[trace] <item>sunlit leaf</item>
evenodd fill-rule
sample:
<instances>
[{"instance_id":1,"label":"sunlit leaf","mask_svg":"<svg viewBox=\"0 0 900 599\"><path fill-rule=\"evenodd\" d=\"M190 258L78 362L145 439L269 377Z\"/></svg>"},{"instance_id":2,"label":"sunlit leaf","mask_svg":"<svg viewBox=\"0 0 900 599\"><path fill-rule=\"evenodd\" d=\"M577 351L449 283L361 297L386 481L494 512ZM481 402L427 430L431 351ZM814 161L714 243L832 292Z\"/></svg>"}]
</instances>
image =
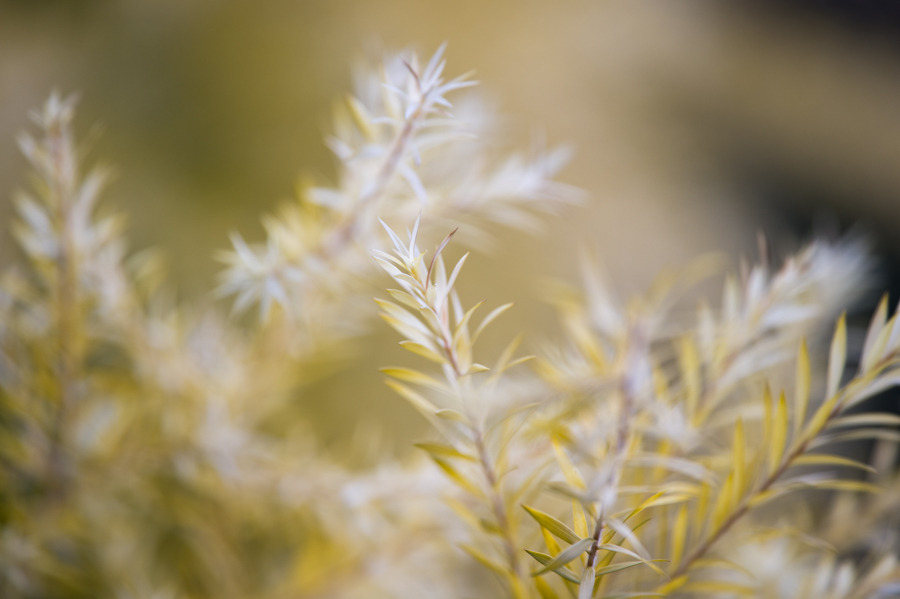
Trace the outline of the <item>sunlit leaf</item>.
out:
<instances>
[{"instance_id":1,"label":"sunlit leaf","mask_svg":"<svg viewBox=\"0 0 900 599\"><path fill-rule=\"evenodd\" d=\"M538 571L532 573L532 575L537 576L548 571L547 565L548 565L555 559L551 556L540 552L525 549L525 551L541 564L545 566L545 567ZM568 581L577 584L581 581L576 574L568 568L562 567L557 567L551 570Z\"/></svg>"},{"instance_id":2,"label":"sunlit leaf","mask_svg":"<svg viewBox=\"0 0 900 599\"><path fill-rule=\"evenodd\" d=\"M562 522L552 516L534 508L527 506L522 507L544 528L562 540L570 544L578 542L581 538L575 532Z\"/></svg>"},{"instance_id":3,"label":"sunlit leaf","mask_svg":"<svg viewBox=\"0 0 900 599\"><path fill-rule=\"evenodd\" d=\"M544 564L544 568L532 573L536 576L552 570L554 571L559 568L566 565L588 550L595 541L591 538L587 538L578 541L565 549L560 553L552 558L548 563Z\"/></svg>"},{"instance_id":4,"label":"sunlit leaf","mask_svg":"<svg viewBox=\"0 0 900 599\"><path fill-rule=\"evenodd\" d=\"M839 387L845 365L847 348L846 327L846 315L842 314L838 321L831 345L827 376L826 397L832 397L836 394Z\"/></svg>"}]
</instances>

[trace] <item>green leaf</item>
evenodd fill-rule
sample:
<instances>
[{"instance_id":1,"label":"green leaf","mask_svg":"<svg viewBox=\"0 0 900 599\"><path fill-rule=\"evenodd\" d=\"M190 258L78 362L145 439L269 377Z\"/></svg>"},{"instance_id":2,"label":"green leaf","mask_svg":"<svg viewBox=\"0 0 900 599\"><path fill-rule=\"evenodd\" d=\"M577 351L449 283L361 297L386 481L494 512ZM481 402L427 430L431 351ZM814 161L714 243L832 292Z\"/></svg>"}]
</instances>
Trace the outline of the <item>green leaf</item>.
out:
<instances>
[{"instance_id":1,"label":"green leaf","mask_svg":"<svg viewBox=\"0 0 900 599\"><path fill-rule=\"evenodd\" d=\"M562 522L550 515L539 510L523 505L522 507L544 528L562 540L570 544L578 542L580 538L574 531Z\"/></svg>"}]
</instances>

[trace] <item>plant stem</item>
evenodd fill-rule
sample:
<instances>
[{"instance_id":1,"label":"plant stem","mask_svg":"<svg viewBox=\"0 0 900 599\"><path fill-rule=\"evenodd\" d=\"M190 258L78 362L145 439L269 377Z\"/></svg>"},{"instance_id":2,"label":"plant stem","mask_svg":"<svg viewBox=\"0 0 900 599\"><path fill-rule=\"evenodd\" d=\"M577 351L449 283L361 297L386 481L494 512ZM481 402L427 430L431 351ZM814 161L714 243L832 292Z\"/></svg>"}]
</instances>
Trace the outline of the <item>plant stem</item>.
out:
<instances>
[{"instance_id":1,"label":"plant stem","mask_svg":"<svg viewBox=\"0 0 900 599\"><path fill-rule=\"evenodd\" d=\"M75 191L76 167L74 163L74 149L65 123L55 122L48 125L46 141L53 167L51 187L58 212L58 236L59 246L56 264L56 288L55 292L57 329L57 368L58 402L51 427L47 466L48 483L51 495L58 499L64 495L66 484L63 452L66 444L66 422L75 398L75 388L79 358L77 345L78 339L76 310L79 303L75 251L72 235L72 207Z\"/></svg>"}]
</instances>

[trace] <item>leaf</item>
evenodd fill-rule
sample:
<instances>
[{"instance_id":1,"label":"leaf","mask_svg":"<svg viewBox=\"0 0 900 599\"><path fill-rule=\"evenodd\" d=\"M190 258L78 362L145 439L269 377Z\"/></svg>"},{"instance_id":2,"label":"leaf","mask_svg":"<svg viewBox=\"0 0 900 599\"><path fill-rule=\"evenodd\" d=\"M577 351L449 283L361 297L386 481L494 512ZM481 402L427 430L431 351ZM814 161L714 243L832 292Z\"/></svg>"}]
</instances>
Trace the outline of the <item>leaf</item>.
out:
<instances>
[{"instance_id":1,"label":"leaf","mask_svg":"<svg viewBox=\"0 0 900 599\"><path fill-rule=\"evenodd\" d=\"M769 441L770 445L768 449L769 454L769 473L774 473L781 465L784 458L784 454L787 442L787 433L789 425L787 403L785 395L783 391L779 397L774 415L771 430L771 437Z\"/></svg>"},{"instance_id":2,"label":"leaf","mask_svg":"<svg viewBox=\"0 0 900 599\"><path fill-rule=\"evenodd\" d=\"M382 373L393 378L406 382L438 389L444 388L442 383L428 375L413 369L398 367L388 367L380 369Z\"/></svg>"},{"instance_id":3,"label":"leaf","mask_svg":"<svg viewBox=\"0 0 900 599\"><path fill-rule=\"evenodd\" d=\"M581 538L589 536L590 533L587 520L587 515L583 506L578 499L572 499L573 524L575 530Z\"/></svg>"},{"instance_id":4,"label":"leaf","mask_svg":"<svg viewBox=\"0 0 900 599\"><path fill-rule=\"evenodd\" d=\"M522 507L544 528L565 542L572 544L578 542L581 538L573 530L563 523L549 514L528 506L524 505Z\"/></svg>"},{"instance_id":5,"label":"leaf","mask_svg":"<svg viewBox=\"0 0 900 599\"><path fill-rule=\"evenodd\" d=\"M808 488L823 489L841 491L871 493L876 494L881 492L885 489L874 484L863 481L834 479L805 480L798 478L783 481L775 488L783 488L787 490L799 488Z\"/></svg>"},{"instance_id":6,"label":"leaf","mask_svg":"<svg viewBox=\"0 0 900 599\"><path fill-rule=\"evenodd\" d=\"M888 308L888 294L883 295L871 320L868 328L862 351L860 367L861 372L866 372L871 368L873 361L877 361L885 346L888 340L889 332L884 335Z\"/></svg>"},{"instance_id":7,"label":"leaf","mask_svg":"<svg viewBox=\"0 0 900 599\"><path fill-rule=\"evenodd\" d=\"M446 284L446 289L450 289L453 287L456 280L462 267L466 261L469 255L468 251L459 259L452 272ZM476 308L484 302L479 302L475 307ZM474 308L471 310L474 311Z\"/></svg>"},{"instance_id":8,"label":"leaf","mask_svg":"<svg viewBox=\"0 0 900 599\"><path fill-rule=\"evenodd\" d=\"M462 318L458 321L453 337L453 342L456 346L464 336L467 335L467 325L475 311L484 303L484 301L480 301L466 311ZM473 343L470 339L469 344Z\"/></svg>"},{"instance_id":9,"label":"leaf","mask_svg":"<svg viewBox=\"0 0 900 599\"><path fill-rule=\"evenodd\" d=\"M810 421L809 421L799 439L799 441L808 441L820 434L822 430L831 418L835 416L838 404L841 398L840 394L835 393L826 400L817 410Z\"/></svg>"},{"instance_id":10,"label":"leaf","mask_svg":"<svg viewBox=\"0 0 900 599\"><path fill-rule=\"evenodd\" d=\"M828 429L843 427L878 426L881 425L888 427L893 427L900 426L900 415L892 413L878 412L870 412L840 416L828 423Z\"/></svg>"},{"instance_id":11,"label":"leaf","mask_svg":"<svg viewBox=\"0 0 900 599\"><path fill-rule=\"evenodd\" d=\"M735 426L733 444L732 466L734 474L733 483L733 490L735 494L734 504L737 504L739 497L743 492L747 483L745 472L746 464L746 455L745 457L746 446L744 432L743 419L738 419Z\"/></svg>"},{"instance_id":12,"label":"leaf","mask_svg":"<svg viewBox=\"0 0 900 599\"><path fill-rule=\"evenodd\" d=\"M606 524L617 533L629 542L641 559L648 561L650 560L650 554L637 537L631 527L618 519L610 517L606 519Z\"/></svg>"},{"instance_id":13,"label":"leaf","mask_svg":"<svg viewBox=\"0 0 900 599\"><path fill-rule=\"evenodd\" d=\"M438 457L432 456L432 458L437 465L445 472L452 481L471 494L477 496L481 496L482 494L481 490L458 471L455 467L445 460Z\"/></svg>"},{"instance_id":14,"label":"leaf","mask_svg":"<svg viewBox=\"0 0 900 599\"><path fill-rule=\"evenodd\" d=\"M416 443L414 446L425 451L432 456L451 458L457 458L473 462L477 460L475 457L471 455L463 453L452 447L445 445L434 443Z\"/></svg>"},{"instance_id":15,"label":"leaf","mask_svg":"<svg viewBox=\"0 0 900 599\"><path fill-rule=\"evenodd\" d=\"M688 517L688 511L687 504L682 504L679 509L672 529L671 546L671 562L674 564L680 564L684 552L685 544L687 539Z\"/></svg>"},{"instance_id":16,"label":"leaf","mask_svg":"<svg viewBox=\"0 0 900 599\"><path fill-rule=\"evenodd\" d=\"M447 408L448 409L439 409L434 414L441 419L469 425L470 423L469 419L459 411Z\"/></svg>"},{"instance_id":17,"label":"leaf","mask_svg":"<svg viewBox=\"0 0 900 599\"><path fill-rule=\"evenodd\" d=\"M480 563L489 569L503 576L508 576L508 569L503 565L491 559L474 546L469 544L461 544L459 547Z\"/></svg>"},{"instance_id":18,"label":"leaf","mask_svg":"<svg viewBox=\"0 0 900 599\"><path fill-rule=\"evenodd\" d=\"M531 574L537 576L551 570L555 571L556 569L566 565L588 550L595 541L590 537L581 540L573 544L551 559L548 563L544 564L545 567Z\"/></svg>"},{"instance_id":19,"label":"leaf","mask_svg":"<svg viewBox=\"0 0 900 599\"><path fill-rule=\"evenodd\" d=\"M546 581L542 578L535 578L535 585L542 599L559 599L559 596Z\"/></svg>"},{"instance_id":20,"label":"leaf","mask_svg":"<svg viewBox=\"0 0 900 599\"><path fill-rule=\"evenodd\" d=\"M569 458L565 450L561 445L558 440L554 439L553 446L557 460L566 482L573 487L579 489L585 489L585 484L583 479L577 469Z\"/></svg>"},{"instance_id":21,"label":"leaf","mask_svg":"<svg viewBox=\"0 0 900 599\"><path fill-rule=\"evenodd\" d=\"M596 570L596 575L599 577L612 573L631 568L635 566L646 564L646 562L642 560L634 560L630 561L627 561L615 563Z\"/></svg>"},{"instance_id":22,"label":"leaf","mask_svg":"<svg viewBox=\"0 0 900 599\"><path fill-rule=\"evenodd\" d=\"M829 433L822 435L815 439L810 443L810 448L814 448L833 443L860 440L883 440L895 443L900 443L900 431L891 429L877 428L865 428L863 429L856 429L835 433Z\"/></svg>"},{"instance_id":23,"label":"leaf","mask_svg":"<svg viewBox=\"0 0 900 599\"><path fill-rule=\"evenodd\" d=\"M690 337L685 337L681 342L679 355L680 369L685 389L686 396L684 400L688 417L694 422L698 412L701 384L700 363L696 347L693 341Z\"/></svg>"},{"instance_id":24,"label":"leaf","mask_svg":"<svg viewBox=\"0 0 900 599\"><path fill-rule=\"evenodd\" d=\"M596 574L593 568L586 568L583 572L579 587L578 599L591 599L593 593Z\"/></svg>"},{"instance_id":25,"label":"leaf","mask_svg":"<svg viewBox=\"0 0 900 599\"><path fill-rule=\"evenodd\" d=\"M447 361L446 357L440 354L434 350L422 344L407 340L402 340L399 344L405 349L438 364L443 364Z\"/></svg>"},{"instance_id":26,"label":"leaf","mask_svg":"<svg viewBox=\"0 0 900 599\"><path fill-rule=\"evenodd\" d=\"M513 306L513 303L507 303L496 308L489 313L482 321L475 330L472 337L473 344L480 335L483 330L497 318Z\"/></svg>"},{"instance_id":27,"label":"leaf","mask_svg":"<svg viewBox=\"0 0 900 599\"><path fill-rule=\"evenodd\" d=\"M601 550L626 555L644 563L660 573L662 573L657 566L651 564L650 560L645 559L633 551L616 544L606 543L598 545L598 552Z\"/></svg>"},{"instance_id":28,"label":"leaf","mask_svg":"<svg viewBox=\"0 0 900 599\"><path fill-rule=\"evenodd\" d=\"M413 406L430 419L436 414L438 408L420 394L414 391L405 385L393 379L386 379L386 384L405 399L410 402Z\"/></svg>"},{"instance_id":29,"label":"leaf","mask_svg":"<svg viewBox=\"0 0 900 599\"><path fill-rule=\"evenodd\" d=\"M839 387L845 365L847 348L846 327L846 312L839 317L832 341L830 351L827 378L826 397L830 398L835 395Z\"/></svg>"},{"instance_id":30,"label":"leaf","mask_svg":"<svg viewBox=\"0 0 900 599\"><path fill-rule=\"evenodd\" d=\"M387 289L388 294L397 301L411 309L418 311L423 308L422 303L409 293L405 291L394 289Z\"/></svg>"},{"instance_id":31,"label":"leaf","mask_svg":"<svg viewBox=\"0 0 900 599\"><path fill-rule=\"evenodd\" d=\"M427 270L426 280L426 284L430 283L432 274L436 263L437 262L442 252L447 246L454 235L458 230L458 226L444 238L435 251Z\"/></svg>"},{"instance_id":32,"label":"leaf","mask_svg":"<svg viewBox=\"0 0 900 599\"><path fill-rule=\"evenodd\" d=\"M827 454L823 454L807 453L796 458L792 465L797 466L809 466L813 467L824 466L841 466L861 469L873 473L877 472L874 468L867 464L851 459L839 456Z\"/></svg>"},{"instance_id":33,"label":"leaf","mask_svg":"<svg viewBox=\"0 0 900 599\"><path fill-rule=\"evenodd\" d=\"M794 432L796 435L806 418L810 396L811 382L811 373L807 345L804 339L801 343L797 356L795 379L794 412Z\"/></svg>"},{"instance_id":34,"label":"leaf","mask_svg":"<svg viewBox=\"0 0 900 599\"><path fill-rule=\"evenodd\" d=\"M720 490L713 509L711 522L713 529L718 529L731 513L735 495L733 491L734 487L734 472L730 472Z\"/></svg>"},{"instance_id":35,"label":"leaf","mask_svg":"<svg viewBox=\"0 0 900 599\"><path fill-rule=\"evenodd\" d=\"M563 567L558 567L552 571L571 583L579 584L580 580L574 572L567 568ZM553 559L550 555L526 549L525 551L541 564L545 566L550 563ZM538 576L539 572L533 572L532 576ZM540 573L547 572L546 567Z\"/></svg>"}]
</instances>

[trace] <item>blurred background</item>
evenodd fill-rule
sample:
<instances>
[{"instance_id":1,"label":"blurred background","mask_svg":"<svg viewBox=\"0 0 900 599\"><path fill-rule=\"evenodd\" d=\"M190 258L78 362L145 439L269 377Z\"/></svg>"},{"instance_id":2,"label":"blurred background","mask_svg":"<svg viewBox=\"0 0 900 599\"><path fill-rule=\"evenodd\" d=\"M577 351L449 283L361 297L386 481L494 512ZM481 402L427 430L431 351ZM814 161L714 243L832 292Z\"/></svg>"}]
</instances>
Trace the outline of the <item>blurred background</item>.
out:
<instances>
[{"instance_id":1,"label":"blurred background","mask_svg":"<svg viewBox=\"0 0 900 599\"><path fill-rule=\"evenodd\" d=\"M81 93L79 129L89 134L91 157L113 164L117 175L106 200L128 215L133 248L160 247L170 256L173 279L184 298L206 302L219 268L213 257L233 230L260 240L259 217L290 195L299 175L332 180L335 166L321 139L329 131L332 107L350 88L353 64L371 48L416 48L426 55L448 40L448 75L475 69L481 88L507 118L511 142L526 147L535 133L573 147L575 156L561 178L588 191L588 202L549 224L542 238L506 232L496 250L470 260L465 284L491 305L516 300L509 326L551 334L554 325L537 286L544 276L572 277L578 241L597 247L618 290L640 290L663 266L680 266L702 252L753 253L759 230L785 251L813 235L836 234L856 226L869 235L883 261L879 288L892 287L897 301L900 230L900 5L860 0L733 3L465 0L0 0L0 222L8 222L13 191L27 184L13 136L28 125L26 114L53 90ZM313 395L332 397L311 412L325 443L339 444L341 437L333 423L383 418L384 405L393 406L399 428L419 426L417 417L377 382L384 356L365 358L394 339L387 333L360 342L364 381L328 379ZM376 385L379 393L366 407L347 400L351 389ZM0 256L13 247L3 226ZM403 446L415 433L397 437Z\"/></svg>"}]
</instances>

